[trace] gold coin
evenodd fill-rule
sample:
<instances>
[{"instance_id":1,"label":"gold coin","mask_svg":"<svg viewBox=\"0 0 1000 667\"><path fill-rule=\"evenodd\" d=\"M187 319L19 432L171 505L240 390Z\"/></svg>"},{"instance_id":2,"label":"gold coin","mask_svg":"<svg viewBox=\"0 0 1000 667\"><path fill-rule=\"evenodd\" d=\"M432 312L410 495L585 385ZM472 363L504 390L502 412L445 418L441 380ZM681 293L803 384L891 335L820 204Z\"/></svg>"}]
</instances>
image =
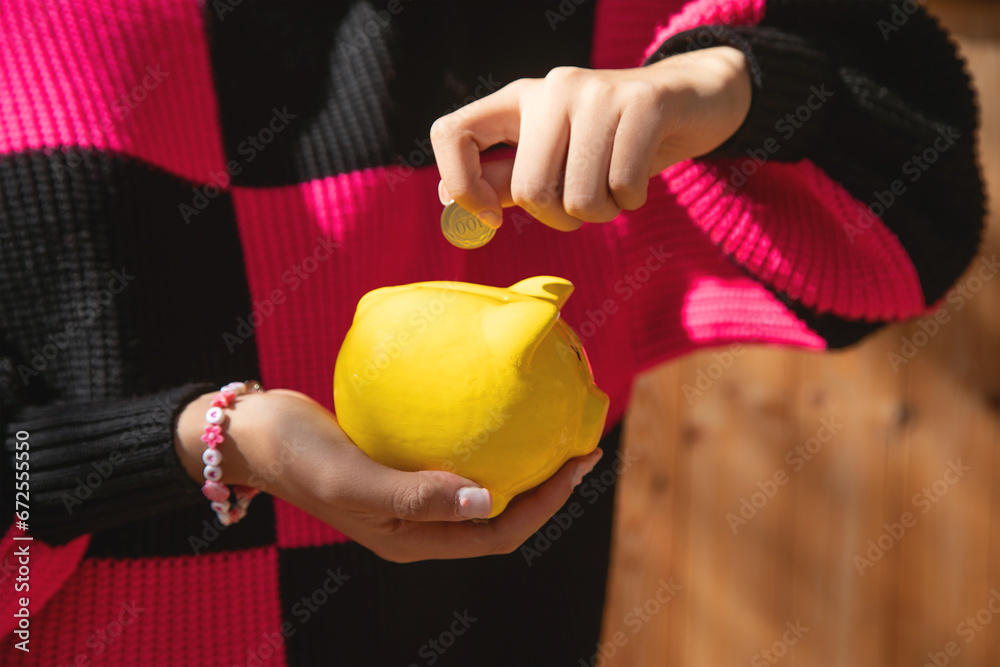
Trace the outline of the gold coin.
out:
<instances>
[{"instance_id":1,"label":"gold coin","mask_svg":"<svg viewBox=\"0 0 1000 667\"><path fill-rule=\"evenodd\" d=\"M477 217L460 206L453 199L445 207L441 216L441 226L443 235L454 246L465 249L472 249L482 247L491 240L496 233L496 229L490 227L484 223Z\"/></svg>"}]
</instances>

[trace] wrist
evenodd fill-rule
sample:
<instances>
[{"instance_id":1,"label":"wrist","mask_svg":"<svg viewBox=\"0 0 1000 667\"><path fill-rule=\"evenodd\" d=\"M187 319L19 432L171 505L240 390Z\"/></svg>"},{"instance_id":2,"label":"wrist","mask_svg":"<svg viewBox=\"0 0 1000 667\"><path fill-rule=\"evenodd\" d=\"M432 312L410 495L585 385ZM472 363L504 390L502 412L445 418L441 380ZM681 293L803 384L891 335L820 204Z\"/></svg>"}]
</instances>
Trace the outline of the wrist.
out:
<instances>
[{"instance_id":1,"label":"wrist","mask_svg":"<svg viewBox=\"0 0 1000 667\"><path fill-rule=\"evenodd\" d=\"M257 417L262 414L261 403L266 394L250 393L237 397L232 407L225 410L225 418L221 425L223 441L216 446L222 457L222 476L219 482L226 485L248 485L251 474L251 459L261 432ZM204 472L205 464L203 457L207 445L202 439L207 424L206 413L212 406L212 401L219 392L213 391L202 395L191 401L178 416L175 432L175 449L183 467L190 477L200 484L205 482Z\"/></svg>"},{"instance_id":2,"label":"wrist","mask_svg":"<svg viewBox=\"0 0 1000 667\"><path fill-rule=\"evenodd\" d=\"M730 46L717 46L670 56L645 67L660 83L661 107L667 110L664 128L664 139L680 149L680 159L704 155L730 139L742 126L749 113L753 95L753 89L748 60L742 51Z\"/></svg>"}]
</instances>

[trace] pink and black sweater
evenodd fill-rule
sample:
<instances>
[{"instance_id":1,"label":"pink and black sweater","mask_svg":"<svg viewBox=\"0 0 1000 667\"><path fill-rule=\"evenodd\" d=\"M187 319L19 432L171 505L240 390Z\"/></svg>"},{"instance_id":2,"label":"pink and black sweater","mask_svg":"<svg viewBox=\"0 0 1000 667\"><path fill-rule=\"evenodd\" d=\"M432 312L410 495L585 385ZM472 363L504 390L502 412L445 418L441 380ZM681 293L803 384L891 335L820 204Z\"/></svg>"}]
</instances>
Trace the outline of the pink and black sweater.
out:
<instances>
[{"instance_id":1,"label":"pink and black sweater","mask_svg":"<svg viewBox=\"0 0 1000 667\"><path fill-rule=\"evenodd\" d=\"M977 113L968 79L947 37L921 9L897 26L889 2L762 0L511 2L381 2L281 4L153 0L143 3L0 0L0 423L4 427L2 581L14 591L17 550L30 543L31 589L2 596L2 664L545 664L590 664L599 630L609 544L618 425L636 372L692 350L739 341L823 349L847 346L883 324L920 315L942 297L976 252L985 206L973 148ZM552 544L529 540L535 551L459 562L387 563L290 505L261 494L242 523L222 529L173 452L172 420L190 398L231 380L259 376L268 387L294 387L332 408L331 381L337 350L361 294L380 286L439 279L506 285L537 273L565 276L578 286L563 314L585 340L598 384L612 397L603 463L573 496L583 515ZM750 116L735 136L711 155L674 166L650 181L648 204L609 223L561 234L510 208L496 238L482 250L462 251L447 245L438 232L437 174L427 135L433 119L520 77L542 76L554 66L629 67L720 43L740 48L749 58L755 90ZM30 446L28 534L12 524L18 440ZM30 596L30 653L18 649L14 612L19 597Z\"/></svg>"}]
</instances>

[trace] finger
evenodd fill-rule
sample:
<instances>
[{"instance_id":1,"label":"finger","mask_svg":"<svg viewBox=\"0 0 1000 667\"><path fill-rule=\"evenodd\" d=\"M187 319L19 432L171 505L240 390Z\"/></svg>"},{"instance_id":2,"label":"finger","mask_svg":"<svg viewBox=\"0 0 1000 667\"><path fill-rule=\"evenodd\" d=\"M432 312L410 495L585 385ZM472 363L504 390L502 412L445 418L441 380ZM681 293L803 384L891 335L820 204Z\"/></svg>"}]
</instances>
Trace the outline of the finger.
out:
<instances>
[{"instance_id":1,"label":"finger","mask_svg":"<svg viewBox=\"0 0 1000 667\"><path fill-rule=\"evenodd\" d=\"M501 202L497 193L484 178L479 154L491 146L504 142L518 143L520 122L519 93L522 82L514 82L489 96L476 101L435 121L430 133L436 161L444 188L458 204L492 226L498 226L501 216Z\"/></svg>"},{"instance_id":2,"label":"finger","mask_svg":"<svg viewBox=\"0 0 1000 667\"><path fill-rule=\"evenodd\" d=\"M617 127L608 174L608 185L611 195L618 206L625 210L636 210L646 203L649 179L654 175L671 164L663 164L662 168L654 172L653 167L654 157L660 146L660 136L662 129L648 118L648 108L644 114L635 107L626 107Z\"/></svg>"},{"instance_id":3,"label":"finger","mask_svg":"<svg viewBox=\"0 0 1000 667\"><path fill-rule=\"evenodd\" d=\"M554 228L566 231L574 230L581 226L583 221L569 215L562 206L562 198L567 150L570 130L564 102L560 97L548 95L544 97L522 115L521 136L516 153L511 181L511 193L514 203L542 222Z\"/></svg>"},{"instance_id":4,"label":"finger","mask_svg":"<svg viewBox=\"0 0 1000 667\"><path fill-rule=\"evenodd\" d=\"M617 217L621 210L609 191L609 171L618 118L607 114L606 105L596 104L583 109L573 120L566 166L566 173L563 197L563 205L566 212L575 218L591 222L608 222Z\"/></svg>"},{"instance_id":5,"label":"finger","mask_svg":"<svg viewBox=\"0 0 1000 667\"><path fill-rule=\"evenodd\" d=\"M482 177L496 193L500 201L502 207L507 208L515 205L510 193L511 179L514 161L512 157L488 162L482 164ZM438 192L441 203L445 205L454 198L442 180L438 186Z\"/></svg>"},{"instance_id":6,"label":"finger","mask_svg":"<svg viewBox=\"0 0 1000 667\"><path fill-rule=\"evenodd\" d=\"M445 471L429 471L405 472L386 467L367 456L360 449L354 448L352 452L345 452L346 456L357 460L343 462L343 470L350 470L351 479L342 481L338 486L341 490L337 499L339 506L345 509L415 522L460 521L472 518L487 518L492 510L492 498L489 492L471 480Z\"/></svg>"},{"instance_id":7,"label":"finger","mask_svg":"<svg viewBox=\"0 0 1000 667\"><path fill-rule=\"evenodd\" d=\"M548 480L537 487L516 497L502 514L486 523L412 523L404 525L390 538L396 543L390 546L395 555L406 560L465 558L512 552L539 529L565 504L576 485L596 464L603 453L599 448L587 455L572 459L565 464Z\"/></svg>"},{"instance_id":8,"label":"finger","mask_svg":"<svg viewBox=\"0 0 1000 667\"><path fill-rule=\"evenodd\" d=\"M565 503L574 489L593 468L603 455L603 451L599 448L584 456L572 459L559 470L556 475L537 487L522 494L512 500L505 511L495 519L491 520L491 526L495 534L494 538L514 541L514 547L518 546L543 526Z\"/></svg>"}]
</instances>

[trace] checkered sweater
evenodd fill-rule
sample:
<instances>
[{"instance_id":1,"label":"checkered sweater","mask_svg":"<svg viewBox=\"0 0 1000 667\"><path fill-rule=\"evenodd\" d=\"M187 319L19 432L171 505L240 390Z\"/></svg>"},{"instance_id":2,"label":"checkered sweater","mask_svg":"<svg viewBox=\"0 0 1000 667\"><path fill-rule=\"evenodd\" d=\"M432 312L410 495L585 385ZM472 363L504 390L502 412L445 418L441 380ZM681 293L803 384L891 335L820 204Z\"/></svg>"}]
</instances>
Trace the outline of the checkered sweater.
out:
<instances>
[{"instance_id":1,"label":"checkered sweater","mask_svg":"<svg viewBox=\"0 0 1000 667\"><path fill-rule=\"evenodd\" d=\"M741 341L821 349L847 346L885 323L917 316L941 299L975 254L985 209L974 149L977 112L966 74L947 37L921 9L902 13L890 3L841 0L616 0L420 3L405 0L282 4L183 0L0 0L0 415L5 536L0 544L3 665L560 664L592 664L606 575L617 428L605 437L606 460L573 498L584 510L558 538L528 541L537 554L400 566L386 563L300 510L262 494L242 523L223 530L173 453L172 421L190 398L228 381L259 376L267 386L296 388L332 408L331 379L337 351L360 295L379 286L440 279L507 285L537 273L565 276L578 287L562 315L582 334L599 385L611 396L609 428L620 422L636 372L695 349ZM720 43L740 48L749 60L755 90L750 115L738 133L710 156L676 165L651 180L644 208L564 235L511 208L496 238L480 251L455 250L437 232L437 173L427 137L432 120L517 78L543 75L558 64L617 69ZM28 598L29 619L13 615Z\"/></svg>"}]
</instances>

